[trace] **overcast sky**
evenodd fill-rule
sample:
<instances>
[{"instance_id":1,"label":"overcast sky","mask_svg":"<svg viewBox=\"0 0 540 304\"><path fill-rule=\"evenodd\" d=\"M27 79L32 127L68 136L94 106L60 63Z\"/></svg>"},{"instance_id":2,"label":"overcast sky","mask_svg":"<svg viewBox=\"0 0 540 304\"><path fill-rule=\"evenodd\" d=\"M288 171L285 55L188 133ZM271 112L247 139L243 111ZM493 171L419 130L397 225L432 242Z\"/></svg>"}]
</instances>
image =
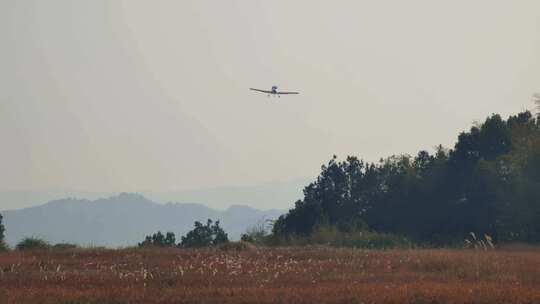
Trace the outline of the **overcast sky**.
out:
<instances>
[{"instance_id":1,"label":"overcast sky","mask_svg":"<svg viewBox=\"0 0 540 304\"><path fill-rule=\"evenodd\" d=\"M452 147L459 132L492 113L511 114L532 107L531 94L540 90L540 1L455 0L363 1L206 1L0 0L0 191L65 189L91 191L158 191L247 185L315 176L332 155L356 155L368 160L400 153L414 154L421 149L432 150L437 143ZM285 90L299 90L301 95L272 98L249 91L248 87L268 88L274 84Z\"/></svg>"}]
</instances>

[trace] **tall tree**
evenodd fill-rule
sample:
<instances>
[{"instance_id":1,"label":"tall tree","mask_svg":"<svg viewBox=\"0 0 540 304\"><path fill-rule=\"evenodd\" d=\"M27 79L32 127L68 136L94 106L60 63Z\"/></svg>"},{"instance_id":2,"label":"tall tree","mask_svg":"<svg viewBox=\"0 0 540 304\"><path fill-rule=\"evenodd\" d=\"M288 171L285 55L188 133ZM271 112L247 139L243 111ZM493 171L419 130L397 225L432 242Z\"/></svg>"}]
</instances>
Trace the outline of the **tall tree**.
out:
<instances>
[{"instance_id":1,"label":"tall tree","mask_svg":"<svg viewBox=\"0 0 540 304\"><path fill-rule=\"evenodd\" d=\"M3 220L3 218L1 214L0 215L0 252L2 252L8 250L9 248L5 242L4 238L5 238L4 232L5 234L5 228L2 222Z\"/></svg>"},{"instance_id":2,"label":"tall tree","mask_svg":"<svg viewBox=\"0 0 540 304\"><path fill-rule=\"evenodd\" d=\"M0 215L0 242L1 244L4 240L5 234L4 236L5 230L5 228L3 224L3 218L1 214Z\"/></svg>"}]
</instances>

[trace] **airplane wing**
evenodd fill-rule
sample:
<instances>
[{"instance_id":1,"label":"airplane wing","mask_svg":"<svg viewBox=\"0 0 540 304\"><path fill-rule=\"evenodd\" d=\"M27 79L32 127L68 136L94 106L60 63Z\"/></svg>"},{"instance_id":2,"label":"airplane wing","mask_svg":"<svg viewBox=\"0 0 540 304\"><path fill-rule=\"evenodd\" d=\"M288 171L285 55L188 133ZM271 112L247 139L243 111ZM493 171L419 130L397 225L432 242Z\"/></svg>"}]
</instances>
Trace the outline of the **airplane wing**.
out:
<instances>
[{"instance_id":1,"label":"airplane wing","mask_svg":"<svg viewBox=\"0 0 540 304\"><path fill-rule=\"evenodd\" d=\"M282 94L299 94L299 92L278 92L276 93L281 95Z\"/></svg>"},{"instance_id":2,"label":"airplane wing","mask_svg":"<svg viewBox=\"0 0 540 304\"><path fill-rule=\"evenodd\" d=\"M251 90L261 92L269 94L270 94L274 93L271 91L258 89L252 88L249 89Z\"/></svg>"}]
</instances>

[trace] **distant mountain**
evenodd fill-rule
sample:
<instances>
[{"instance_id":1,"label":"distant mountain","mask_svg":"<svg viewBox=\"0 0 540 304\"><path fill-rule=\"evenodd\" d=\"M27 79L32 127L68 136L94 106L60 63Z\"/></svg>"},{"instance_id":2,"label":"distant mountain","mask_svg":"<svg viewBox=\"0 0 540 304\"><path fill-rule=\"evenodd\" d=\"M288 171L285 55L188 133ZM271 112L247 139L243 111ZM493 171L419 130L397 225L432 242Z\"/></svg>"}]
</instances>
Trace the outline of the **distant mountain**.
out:
<instances>
[{"instance_id":1,"label":"distant mountain","mask_svg":"<svg viewBox=\"0 0 540 304\"><path fill-rule=\"evenodd\" d=\"M0 191L0 211L26 208L43 204L45 202L67 198L78 198L82 199L95 200L100 198L113 196L119 194L112 192L96 192L74 191L66 191L58 190L42 191L8 190L6 191Z\"/></svg>"},{"instance_id":2,"label":"distant mountain","mask_svg":"<svg viewBox=\"0 0 540 304\"><path fill-rule=\"evenodd\" d=\"M302 192L304 187L313 180L305 178L299 178L286 181L271 182L250 186L233 186L191 190L173 191L136 191L149 199L159 203L174 202L191 202L203 204L211 208L220 209L225 209L233 205L244 205L251 206L262 209L287 209L293 207L295 201L303 197ZM71 197L92 200L117 195L117 192L98 192L63 190L52 190L50 191L0 191L0 211L5 210L25 208L35 206L44 202Z\"/></svg>"},{"instance_id":3,"label":"distant mountain","mask_svg":"<svg viewBox=\"0 0 540 304\"><path fill-rule=\"evenodd\" d=\"M134 245L143 240L145 235L153 233L159 230L174 232L178 239L193 227L194 220L205 221L209 218L220 221L222 226L232 239L237 239L249 227L267 219L275 219L285 211L281 210L270 210L262 211L250 207L237 205L232 206L225 210L215 210L199 204L173 203L159 204L140 195L124 193L113 197L91 201L84 199L65 199L52 201L43 205L17 210L2 211L6 228L6 239L9 245L13 245L25 236L35 236L43 238L53 243L60 242L71 242L83 245L110 246L127 246Z\"/></svg>"}]
</instances>

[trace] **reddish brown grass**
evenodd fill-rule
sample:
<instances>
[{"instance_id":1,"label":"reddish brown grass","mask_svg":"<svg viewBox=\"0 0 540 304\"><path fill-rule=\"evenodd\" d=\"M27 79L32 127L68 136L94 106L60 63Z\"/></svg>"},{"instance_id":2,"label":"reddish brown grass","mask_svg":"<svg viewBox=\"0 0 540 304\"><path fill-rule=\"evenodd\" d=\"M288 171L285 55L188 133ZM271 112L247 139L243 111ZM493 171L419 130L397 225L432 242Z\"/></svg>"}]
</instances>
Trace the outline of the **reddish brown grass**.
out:
<instances>
[{"instance_id":1,"label":"reddish brown grass","mask_svg":"<svg viewBox=\"0 0 540 304\"><path fill-rule=\"evenodd\" d=\"M522 251L426 250L405 250L373 251L316 247L278 248L240 251L163 249L45 251L39 252L12 252L0 255L0 303L206 303L540 303L540 252L530 248Z\"/></svg>"}]
</instances>

